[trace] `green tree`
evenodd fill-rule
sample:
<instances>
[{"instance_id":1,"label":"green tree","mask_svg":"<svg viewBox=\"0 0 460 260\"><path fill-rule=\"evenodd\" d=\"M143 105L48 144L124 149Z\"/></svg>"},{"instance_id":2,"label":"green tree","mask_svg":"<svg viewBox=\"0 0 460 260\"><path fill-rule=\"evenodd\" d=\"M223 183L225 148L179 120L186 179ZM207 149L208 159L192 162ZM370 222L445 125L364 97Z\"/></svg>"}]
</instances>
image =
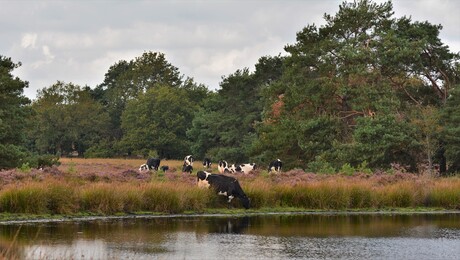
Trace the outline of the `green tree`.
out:
<instances>
[{"instance_id":1,"label":"green tree","mask_svg":"<svg viewBox=\"0 0 460 260\"><path fill-rule=\"evenodd\" d=\"M41 89L38 93L37 99L32 106L36 114L34 118L36 125L35 130L32 134L34 138L36 149L41 153L59 154L66 155L76 150L80 156L84 154L86 150L99 144L106 138L109 133L109 118L102 105L91 97L89 88L82 88L71 83L65 83L59 81L48 88Z\"/></svg>"},{"instance_id":2,"label":"green tree","mask_svg":"<svg viewBox=\"0 0 460 260\"><path fill-rule=\"evenodd\" d=\"M447 160L448 166L448 173L460 172L460 105L460 87L458 84L451 92L447 100L446 105L443 109L441 113L440 123L444 126L442 134L443 138L443 145L442 149L445 150L445 156ZM444 153L441 154L444 156ZM440 173L444 174L443 172Z\"/></svg>"},{"instance_id":3,"label":"green tree","mask_svg":"<svg viewBox=\"0 0 460 260\"><path fill-rule=\"evenodd\" d=\"M409 17L393 18L392 2L378 4L366 0L340 4L337 15L324 15L326 24L320 28L310 24L297 34L297 42L284 48L290 54L285 60L283 73L279 80L271 83L265 92L265 107L264 118L258 128L258 136L274 136L269 131L280 134L282 130L292 131L288 147L297 147L301 149L300 160L286 151L283 155L294 164L285 166L307 165L315 160L326 156L330 164L338 166L347 158L353 158L352 154L342 155L330 151L338 150L349 153L353 151L345 148L357 143L369 150L388 149L380 151L386 158L365 158L373 167L388 168L391 162L407 164L410 157L420 164L422 156L411 153L407 156L397 157L399 147L410 144L416 154L421 151L416 144L422 143L422 135L414 135L410 118L417 106L421 109L428 105L438 108L445 102L448 92L452 88L456 71L454 66L459 56L450 52L439 38L440 25L432 25L427 22L412 22ZM381 143L370 138L364 138L366 131L376 131L386 135L379 137L386 143ZM381 123L393 131L386 132L379 128ZM283 126L286 121L293 123L289 129ZM261 139L260 142L272 142L272 139ZM263 144L259 147L270 147L270 144ZM413 144L410 138L415 138Z\"/></svg>"},{"instance_id":4,"label":"green tree","mask_svg":"<svg viewBox=\"0 0 460 260\"><path fill-rule=\"evenodd\" d=\"M416 137L416 129L410 124L401 121L392 116L380 116L375 118L367 117L358 118L359 123L354 133L354 142L350 146L350 150L347 154L351 157L346 160L356 166L364 162L368 162L369 166L374 168L387 167L393 163L397 163L413 172L417 170L418 155L421 151L421 146Z\"/></svg>"},{"instance_id":5,"label":"green tree","mask_svg":"<svg viewBox=\"0 0 460 260\"><path fill-rule=\"evenodd\" d=\"M259 62L255 65L256 69L254 73L250 73L248 69L238 70L234 73L223 78L220 89L215 94L209 95L202 107L195 116L192 125L187 134L193 142L192 150L195 155L200 156L208 156L218 160L223 159L235 162L246 162L252 154L252 146L257 137L255 129L255 124L260 121L264 103L262 97L262 91L272 82L278 79L282 71L282 57L278 56L272 57L267 57L259 58Z\"/></svg>"},{"instance_id":6,"label":"green tree","mask_svg":"<svg viewBox=\"0 0 460 260\"><path fill-rule=\"evenodd\" d=\"M104 82L96 87L93 93L106 108L111 118L111 136L118 140L122 138L121 121L121 116L128 102L133 99L137 99L139 95L158 84L166 85L174 87L178 87L184 82L177 68L170 64L166 59L164 54L155 52L144 52L141 56L129 61L122 60L111 66L105 75Z\"/></svg>"},{"instance_id":7,"label":"green tree","mask_svg":"<svg viewBox=\"0 0 460 260\"><path fill-rule=\"evenodd\" d=\"M193 113L197 110L198 106L190 101L186 89L176 88L165 85L158 85L148 90L137 98L130 100L122 116L122 127L124 134L122 139L118 145L120 150L129 153L148 155L150 151L155 151L161 158L174 159L179 159L190 152L190 143L186 137L186 130L191 126Z\"/></svg>"},{"instance_id":8,"label":"green tree","mask_svg":"<svg viewBox=\"0 0 460 260\"><path fill-rule=\"evenodd\" d=\"M12 71L20 66L22 63L14 63L10 58L0 55L0 169L11 168L17 167L23 163L23 159L27 156L27 152L24 146L25 144L25 135L26 119L30 111L27 105L31 101L23 95L24 88L28 87L28 83L12 75Z\"/></svg>"}]
</instances>

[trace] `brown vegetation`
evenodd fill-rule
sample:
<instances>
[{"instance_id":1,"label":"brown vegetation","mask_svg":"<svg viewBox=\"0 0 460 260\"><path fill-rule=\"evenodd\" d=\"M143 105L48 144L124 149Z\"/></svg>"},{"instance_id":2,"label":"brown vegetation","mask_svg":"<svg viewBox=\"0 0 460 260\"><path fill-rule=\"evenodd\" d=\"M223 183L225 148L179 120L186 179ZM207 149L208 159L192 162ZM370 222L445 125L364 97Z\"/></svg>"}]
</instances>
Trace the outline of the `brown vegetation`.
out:
<instances>
[{"instance_id":1,"label":"brown vegetation","mask_svg":"<svg viewBox=\"0 0 460 260\"><path fill-rule=\"evenodd\" d=\"M26 171L17 169L0 172L0 208L1 212L35 214L72 214L84 212L100 214L128 213L144 211L170 213L180 213L188 211L202 212L207 208L226 207L225 200L209 191L196 188L196 174L180 173L182 161L162 161L161 165L168 165L171 169L164 173L160 171L139 172L138 168L145 160L103 159L61 159L62 164L58 167ZM251 201L252 209L292 207L302 209L325 210L375 209L406 207L436 207L448 209L460 209L460 177L442 178L425 177L403 172L371 174L357 173L350 175L327 175L308 173L298 169L276 174L269 174L263 170L258 170L246 175L236 175ZM200 162L195 162L195 173L203 168ZM239 200L234 199L233 207L241 207Z\"/></svg>"}]
</instances>

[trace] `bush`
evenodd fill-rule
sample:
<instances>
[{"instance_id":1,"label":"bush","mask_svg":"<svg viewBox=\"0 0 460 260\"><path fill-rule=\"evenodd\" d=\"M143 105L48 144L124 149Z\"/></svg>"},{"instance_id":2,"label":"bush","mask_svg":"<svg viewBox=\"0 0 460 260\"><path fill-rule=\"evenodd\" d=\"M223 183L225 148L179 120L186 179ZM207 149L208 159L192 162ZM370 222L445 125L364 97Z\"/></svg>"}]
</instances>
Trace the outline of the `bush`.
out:
<instances>
[{"instance_id":1,"label":"bush","mask_svg":"<svg viewBox=\"0 0 460 260\"><path fill-rule=\"evenodd\" d=\"M336 173L335 169L330 163L326 161L322 158L318 156L315 159L315 161L309 163L307 169L311 172L323 174L332 174Z\"/></svg>"}]
</instances>

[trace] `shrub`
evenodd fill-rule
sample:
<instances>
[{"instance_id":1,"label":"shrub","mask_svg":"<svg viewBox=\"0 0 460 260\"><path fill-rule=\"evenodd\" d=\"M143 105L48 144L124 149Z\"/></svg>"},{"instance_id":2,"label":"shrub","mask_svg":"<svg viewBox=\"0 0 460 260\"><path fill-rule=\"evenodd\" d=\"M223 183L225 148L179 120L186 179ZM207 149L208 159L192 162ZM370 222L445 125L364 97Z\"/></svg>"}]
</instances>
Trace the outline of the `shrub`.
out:
<instances>
[{"instance_id":1,"label":"shrub","mask_svg":"<svg viewBox=\"0 0 460 260\"><path fill-rule=\"evenodd\" d=\"M354 171L356 171L354 167L352 167L349 163L345 163L347 164L344 164L341 168L339 172L340 172L346 175L351 176L356 172Z\"/></svg>"},{"instance_id":2,"label":"shrub","mask_svg":"<svg viewBox=\"0 0 460 260\"><path fill-rule=\"evenodd\" d=\"M31 167L30 167L28 162L24 163L23 163L19 169L19 171L23 172L24 173L30 173L31 169Z\"/></svg>"}]
</instances>

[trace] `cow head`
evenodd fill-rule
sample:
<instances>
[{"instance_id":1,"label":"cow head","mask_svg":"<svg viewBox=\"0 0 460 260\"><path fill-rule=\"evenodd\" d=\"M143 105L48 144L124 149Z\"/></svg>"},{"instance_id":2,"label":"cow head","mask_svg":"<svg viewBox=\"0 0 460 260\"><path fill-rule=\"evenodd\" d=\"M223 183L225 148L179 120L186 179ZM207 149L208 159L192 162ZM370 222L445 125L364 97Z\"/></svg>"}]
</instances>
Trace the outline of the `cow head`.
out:
<instances>
[{"instance_id":1,"label":"cow head","mask_svg":"<svg viewBox=\"0 0 460 260\"><path fill-rule=\"evenodd\" d=\"M245 195L241 197L240 200L242 202L243 206L245 209L249 209L250 207L250 199Z\"/></svg>"}]
</instances>

